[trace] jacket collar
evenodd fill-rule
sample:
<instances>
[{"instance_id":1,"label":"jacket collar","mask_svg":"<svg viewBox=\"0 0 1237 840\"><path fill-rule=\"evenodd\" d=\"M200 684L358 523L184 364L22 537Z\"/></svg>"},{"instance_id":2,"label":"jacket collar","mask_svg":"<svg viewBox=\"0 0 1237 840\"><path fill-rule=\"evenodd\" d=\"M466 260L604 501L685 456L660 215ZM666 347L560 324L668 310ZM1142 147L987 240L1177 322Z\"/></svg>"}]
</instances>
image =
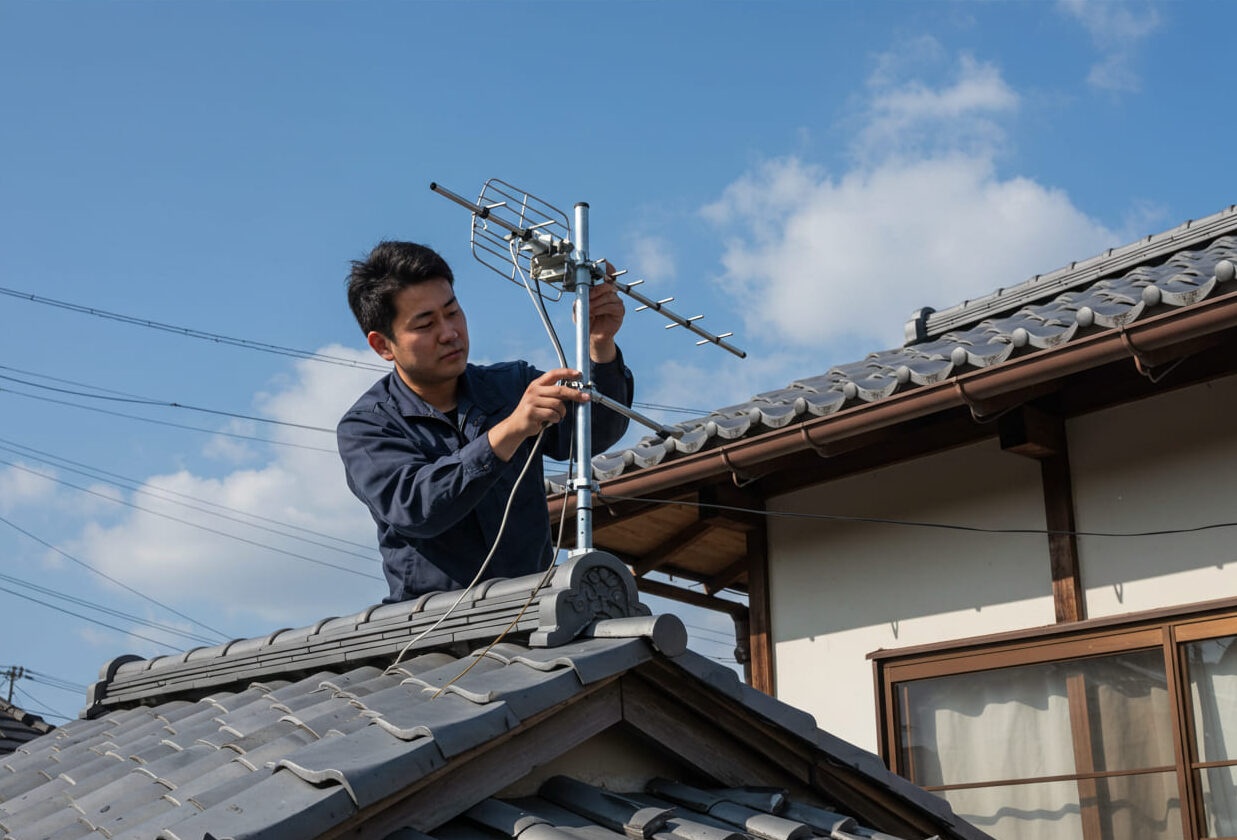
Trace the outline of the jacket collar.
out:
<instances>
[{"instance_id":1,"label":"jacket collar","mask_svg":"<svg viewBox=\"0 0 1237 840\"><path fill-rule=\"evenodd\" d=\"M494 402L495 394L490 393L483 387L479 387L481 374L480 369L470 363L459 379L457 407L460 416L468 416L471 408L475 406L488 415L501 407ZM426 402L410 388L394 369L389 375L389 384L388 389L401 415L408 417L444 417L443 413Z\"/></svg>"}]
</instances>

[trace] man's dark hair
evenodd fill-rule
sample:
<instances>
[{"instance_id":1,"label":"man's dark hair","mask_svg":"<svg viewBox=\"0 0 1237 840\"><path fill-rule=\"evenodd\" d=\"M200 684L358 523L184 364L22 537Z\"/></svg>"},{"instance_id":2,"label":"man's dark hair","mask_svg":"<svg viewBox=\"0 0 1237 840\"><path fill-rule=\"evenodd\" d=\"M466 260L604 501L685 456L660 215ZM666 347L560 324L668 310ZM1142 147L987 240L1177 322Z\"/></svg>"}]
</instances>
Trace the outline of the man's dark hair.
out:
<instances>
[{"instance_id":1,"label":"man's dark hair","mask_svg":"<svg viewBox=\"0 0 1237 840\"><path fill-rule=\"evenodd\" d=\"M438 278L446 279L452 286L454 281L452 272L444 259L430 248L415 243L398 241L383 241L373 249L364 261L354 259L348 281L348 303L364 334L376 331L389 338L393 337L393 323L396 313L393 297L406 286Z\"/></svg>"}]
</instances>

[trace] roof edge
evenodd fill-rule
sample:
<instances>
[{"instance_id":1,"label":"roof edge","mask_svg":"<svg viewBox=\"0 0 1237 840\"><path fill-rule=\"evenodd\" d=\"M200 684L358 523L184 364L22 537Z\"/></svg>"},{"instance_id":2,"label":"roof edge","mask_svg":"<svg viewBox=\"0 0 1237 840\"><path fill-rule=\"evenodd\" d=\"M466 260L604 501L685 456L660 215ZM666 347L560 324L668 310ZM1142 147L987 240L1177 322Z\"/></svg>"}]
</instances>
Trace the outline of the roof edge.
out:
<instances>
[{"instance_id":1,"label":"roof edge","mask_svg":"<svg viewBox=\"0 0 1237 840\"><path fill-rule=\"evenodd\" d=\"M717 448L615 477L601 483L601 495L640 497L673 491L676 487L729 475L741 480L760 478L760 467L768 460L811 450L819 452L823 446L877 429L959 407L975 408L1021 390L1094 367L1151 352L1237 326L1237 291L1183 308L1004 362L1000 365L971 371L874 402L863 403L830 415L792 424L758 436L738 439ZM552 516L557 514L564 499L560 497L548 501Z\"/></svg>"},{"instance_id":2,"label":"roof edge","mask_svg":"<svg viewBox=\"0 0 1237 840\"><path fill-rule=\"evenodd\" d=\"M672 626L641 621L652 612L641 602L633 575L617 558L598 550L575 555L554 569L547 582L544 574L484 581L472 590L430 593L415 601L374 605L352 616L324 619L307 628L278 630L264 637L234 640L214 647L199 647L177 655L144 659L130 655L115 658L102 667L99 680L89 688L83 717L94 718L112 709L204 695L210 691L264 679L374 661L395 661L395 657L489 639L508 629L514 635L528 634L529 647L555 647L592 632L614 636L647 635L673 649L677 640Z\"/></svg>"},{"instance_id":3,"label":"roof edge","mask_svg":"<svg viewBox=\"0 0 1237 840\"><path fill-rule=\"evenodd\" d=\"M910 345L938 337L945 333L1015 309L1039 299L1061 293L1096 281L1107 275L1128 269L1237 230L1237 205L1231 205L1218 213L1200 220L1189 220L1167 231L1149 236L1127 245L1109 249L1103 253L1043 275L1037 275L1013 287L1001 288L990 294L939 311L926 307L916 310L905 325L905 344Z\"/></svg>"}]
</instances>

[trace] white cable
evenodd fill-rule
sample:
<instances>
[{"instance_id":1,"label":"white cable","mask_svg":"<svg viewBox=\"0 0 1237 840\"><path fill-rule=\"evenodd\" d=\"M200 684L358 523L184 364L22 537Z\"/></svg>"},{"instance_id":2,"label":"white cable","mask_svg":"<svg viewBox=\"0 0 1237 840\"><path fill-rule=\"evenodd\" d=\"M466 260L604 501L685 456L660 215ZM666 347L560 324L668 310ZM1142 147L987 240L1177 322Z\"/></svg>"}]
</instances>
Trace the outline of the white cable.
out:
<instances>
[{"instance_id":1,"label":"white cable","mask_svg":"<svg viewBox=\"0 0 1237 840\"><path fill-rule=\"evenodd\" d=\"M481 579L496 551L506 526L517 488L531 466L544 432L544 427L538 434L529 455L514 484L508 498L497 534L488 553L473 579L446 612L431 626L412 639L400 652L396 659L387 670L388 672L397 666L404 656L416 643L435 630L453 613Z\"/></svg>"},{"instance_id":2,"label":"white cable","mask_svg":"<svg viewBox=\"0 0 1237 840\"><path fill-rule=\"evenodd\" d=\"M538 434L527 459L509 494L498 532L486 557L472 580L448 610L430 627L423 631L406 644L387 671L395 668L414 645L441 625L458 607L479 582L496 551L506 526L516 490L532 463L544 433L544 427ZM517 259L514 242L509 243L512 260L552 342L561 366L565 368L567 364L561 344L546 311L540 295L534 292ZM578 433L578 429L573 429L572 449L574 449L574 435ZM544 585L544 580L534 589L534 593ZM561 542L562 530L560 519L559 539ZM551 570L555 558L551 557Z\"/></svg>"},{"instance_id":3,"label":"white cable","mask_svg":"<svg viewBox=\"0 0 1237 840\"><path fill-rule=\"evenodd\" d=\"M529 284L528 278L523 271L520 265L516 254L514 241L508 244L512 260L517 272L533 303L555 349L561 367L565 369L568 365L560 341L544 306L544 301L539 292L540 285L538 280L534 279L538 286L538 292L535 293Z\"/></svg>"},{"instance_id":4,"label":"white cable","mask_svg":"<svg viewBox=\"0 0 1237 840\"><path fill-rule=\"evenodd\" d=\"M473 653L473 660L458 674L437 690L431 699L435 699L442 694L452 685L461 679L515 628L533 602L538 592L548 584L554 572L558 553L561 549L566 513L566 502L571 489L566 489L564 493L563 505L560 509L560 518L557 537L546 569L542 577L532 589L528 597L515 617L479 654ZM573 431L568 460L570 464L579 430L577 426Z\"/></svg>"}]
</instances>

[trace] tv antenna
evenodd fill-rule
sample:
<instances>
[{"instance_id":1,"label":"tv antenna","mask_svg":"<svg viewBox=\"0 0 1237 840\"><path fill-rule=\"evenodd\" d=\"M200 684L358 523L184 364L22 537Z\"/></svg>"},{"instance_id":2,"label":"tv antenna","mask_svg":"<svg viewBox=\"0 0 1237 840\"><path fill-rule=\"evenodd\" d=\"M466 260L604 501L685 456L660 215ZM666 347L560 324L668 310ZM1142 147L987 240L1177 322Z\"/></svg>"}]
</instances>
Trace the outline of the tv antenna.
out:
<instances>
[{"instance_id":1,"label":"tv antenna","mask_svg":"<svg viewBox=\"0 0 1237 840\"><path fill-rule=\"evenodd\" d=\"M602 394L593 384L589 351L589 291L592 286L606 279L606 259L589 259L589 204L581 202L574 205L574 226L562 210L500 179L486 180L475 203L433 182L430 189L472 212L470 243L475 259L545 301L560 301L564 293L574 294L576 367L582 374L580 382L571 384L590 395L590 401L576 405L576 436L574 476L569 486L576 491L576 546L571 555L592 551L592 494L598 490L592 472L591 407L598 403L665 436L680 438L685 430L659 423ZM743 359L747 353L726 341L733 333L712 334L698 325L703 316L682 317L665 306L674 300L673 296L656 301L635 290L644 280L625 283L614 280L615 289L640 303L635 311L653 310L670 321L666 328L682 327L700 337L696 346L713 344ZM536 291L525 282L524 276L534 279ZM614 278L628 273L624 270L613 273Z\"/></svg>"}]
</instances>

